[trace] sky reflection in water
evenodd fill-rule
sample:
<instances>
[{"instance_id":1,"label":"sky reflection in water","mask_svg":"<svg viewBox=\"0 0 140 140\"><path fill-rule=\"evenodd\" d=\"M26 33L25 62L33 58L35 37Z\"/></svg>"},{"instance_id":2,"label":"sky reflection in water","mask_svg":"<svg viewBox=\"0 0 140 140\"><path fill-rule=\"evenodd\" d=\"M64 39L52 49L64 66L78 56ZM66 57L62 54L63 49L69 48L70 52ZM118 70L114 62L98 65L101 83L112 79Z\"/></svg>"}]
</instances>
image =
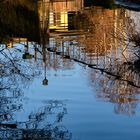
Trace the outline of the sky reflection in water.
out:
<instances>
[{"instance_id":1,"label":"sky reflection in water","mask_svg":"<svg viewBox=\"0 0 140 140\"><path fill-rule=\"evenodd\" d=\"M66 3L64 2L52 3L48 11L48 3L38 3L41 39L36 42L36 38L30 36L29 43L27 40L16 36L8 40L7 45L1 45L0 56L0 79L0 105L0 138L4 139L8 138L25 139L29 138L36 139L57 139L90 140L94 139L121 140L138 139L139 135L139 129L140 125L138 120L140 115L139 110L139 71L132 66L133 62L137 59L133 52L136 51L132 48L133 43L128 44L127 36L138 30L134 25L133 15L130 11L123 9L110 10L99 7L94 7L90 9L82 9L81 4L77 3L71 2ZM42 4L47 4L44 10ZM49 13L50 19L46 18ZM49 25L50 30L46 29ZM51 37L48 39L48 33ZM139 13L134 14L138 15Z\"/></svg>"}]
</instances>

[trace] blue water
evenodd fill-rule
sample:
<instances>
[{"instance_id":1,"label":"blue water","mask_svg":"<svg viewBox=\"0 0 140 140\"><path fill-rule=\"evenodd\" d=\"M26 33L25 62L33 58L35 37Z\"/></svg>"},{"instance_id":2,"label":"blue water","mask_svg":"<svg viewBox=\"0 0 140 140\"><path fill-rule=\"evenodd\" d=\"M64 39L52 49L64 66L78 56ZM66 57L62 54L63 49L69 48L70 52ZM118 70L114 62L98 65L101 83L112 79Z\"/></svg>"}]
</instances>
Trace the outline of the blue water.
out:
<instances>
[{"instance_id":1,"label":"blue water","mask_svg":"<svg viewBox=\"0 0 140 140\"><path fill-rule=\"evenodd\" d=\"M88 74L89 70L82 67L75 63L72 69L64 70L59 69L56 71L52 69L47 71L47 78L49 82L48 86L43 86L42 81L43 77L35 78L28 89L25 90L25 94L23 100L23 106L24 110L23 116L24 116L33 110L37 110L40 106L45 106L45 102L49 100L55 100L62 101L65 105L67 112L63 119L61 123L66 127L71 135L71 140L94 140L92 139L99 140L104 140L102 139L111 140L130 140L134 139L137 140L140 136L139 132L140 126L139 119L140 115L139 108L139 102L136 102L137 106L135 110L135 114L133 115L129 114L129 110L126 115L122 113L118 114L114 112L115 103L101 101L101 99L97 98L98 90L97 92L96 86L90 86L88 78ZM21 116L21 113L18 114ZM45 124L45 121L42 122ZM130 110L131 113L131 107Z\"/></svg>"},{"instance_id":2,"label":"blue water","mask_svg":"<svg viewBox=\"0 0 140 140\"><path fill-rule=\"evenodd\" d=\"M27 51L24 43L28 43L26 42L14 43L13 48L6 48L6 45L2 44L0 45L0 49L5 48L0 55L0 135L0 139L4 140L11 139L59 140L138 140L140 136L139 129L140 131L140 95L139 97L140 89L138 87L140 84L140 80L139 71L133 71L126 62L133 61L137 58L134 54L135 48L132 48L133 43L127 44L128 43L125 39L133 32L128 27L134 31L138 31L140 22L139 17L139 12L132 12L121 8L111 10L98 7L87 8L79 10L81 6L71 7L73 11L70 13L70 9L63 5L62 10L54 4L54 11L49 15L53 16L52 21L49 41L45 45L37 44L37 52L34 46L35 42L29 42L28 54L29 52L33 58L23 58L23 54ZM70 24L67 20L63 20L68 17L72 20L77 20L76 25L72 27L77 27L77 29L68 31L68 24ZM114 73L119 75L122 77L113 76ZM94 64L93 68L87 67ZM54 50L58 51L58 56ZM63 58L69 55L69 58ZM60 1L58 6L62 4ZM131 22L131 26L127 24ZM44 80L46 84L42 84ZM83 19L81 21L81 15Z\"/></svg>"}]
</instances>

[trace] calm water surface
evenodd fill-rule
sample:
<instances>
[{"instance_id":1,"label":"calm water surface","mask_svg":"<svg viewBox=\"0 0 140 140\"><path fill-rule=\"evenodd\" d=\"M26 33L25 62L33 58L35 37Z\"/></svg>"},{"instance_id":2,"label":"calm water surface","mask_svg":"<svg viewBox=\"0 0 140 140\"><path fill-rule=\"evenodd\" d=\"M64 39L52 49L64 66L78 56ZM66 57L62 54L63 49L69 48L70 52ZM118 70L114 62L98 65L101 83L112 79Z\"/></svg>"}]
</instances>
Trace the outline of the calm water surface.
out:
<instances>
[{"instance_id":1,"label":"calm water surface","mask_svg":"<svg viewBox=\"0 0 140 140\"><path fill-rule=\"evenodd\" d=\"M106 9L100 7L84 8L81 3L71 1L67 3L65 2L38 3L38 8L40 23L40 28L41 44L34 41L28 41L27 38L19 37L14 37L7 43L1 43L0 60L0 118L0 139L30 139L65 140L137 140L140 136L140 124L139 120L140 116L140 104L139 100L140 86L140 79L139 70L132 68L132 64L138 59L135 53L138 53L138 50L133 48L135 44L129 40L129 36L133 35L139 31L139 12L130 11L121 8L112 10Z\"/></svg>"}]
</instances>

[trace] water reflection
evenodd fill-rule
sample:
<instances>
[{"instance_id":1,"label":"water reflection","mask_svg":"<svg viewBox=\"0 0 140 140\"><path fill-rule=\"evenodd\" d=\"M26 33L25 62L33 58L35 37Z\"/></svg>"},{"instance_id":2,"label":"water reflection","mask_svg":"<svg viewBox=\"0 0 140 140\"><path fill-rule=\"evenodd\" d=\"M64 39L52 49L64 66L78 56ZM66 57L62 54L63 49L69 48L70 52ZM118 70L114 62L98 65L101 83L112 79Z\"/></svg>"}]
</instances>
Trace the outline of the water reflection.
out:
<instances>
[{"instance_id":1,"label":"water reflection","mask_svg":"<svg viewBox=\"0 0 140 140\"><path fill-rule=\"evenodd\" d=\"M128 11L124 9L118 9L112 10L106 9L99 7L93 7L85 10L83 2L73 1L61 2L63 1L38 1L38 9L40 24L40 38L41 44L33 43L33 50L29 52L29 45L27 39L23 39L19 40L15 38L12 38L11 41L8 41L7 46L9 48L13 47L13 42L21 43L23 41L27 42L23 44L24 48L22 58L25 59L34 59L37 64L41 61L44 71L44 75L43 84L46 85L48 84L46 70L52 68L56 70L61 68L62 69L69 69L73 67L74 61L80 63L93 69L97 69L109 77L114 77L110 80L114 81L118 80L117 84L122 83L123 81L124 86L134 86L135 88L139 87L139 72L135 69L132 61L134 54L130 48L129 44L133 45L127 41L129 41L130 33L136 32L134 23ZM124 87L123 92L127 92ZM22 70L18 70L16 66L17 71L19 72ZM59 62L63 60L63 64ZM64 59L58 59L61 57ZM107 83L105 84L108 88ZM68 60L73 60L71 62Z\"/></svg>"},{"instance_id":2,"label":"water reflection","mask_svg":"<svg viewBox=\"0 0 140 140\"><path fill-rule=\"evenodd\" d=\"M5 45L1 45L1 58L0 60L1 66L0 73L1 71L0 88L0 100L1 98L0 107L0 121L1 119L0 128L0 132L1 130L0 137L3 139L8 139L12 137L12 138L17 139L28 139L32 138L36 139L40 138L51 139L70 139L71 135L62 123L62 119L63 117L67 112L66 105L62 102L64 101L52 100L48 101L43 101L43 106L34 112L32 111L29 113L27 119L22 122L23 121L16 119L19 117L16 117L20 111L22 113L27 108L24 108L24 100L25 102L23 88L27 88L33 79L41 74L41 70L37 68L37 66L34 62L32 65L30 58L29 59L26 55L26 60L25 62L22 58L22 54L23 54L25 50L29 52L29 48L26 48L29 43L24 39L20 39L18 40L22 41L22 46L24 43L24 46L19 47L10 48L10 49ZM46 119L50 117L55 119L52 121ZM17 45L13 42L12 43L13 45ZM43 58L44 63L45 62L45 58ZM30 45L30 50L31 48L31 43ZM24 51L24 47L25 45L25 49ZM48 122L47 124L44 122Z\"/></svg>"},{"instance_id":3,"label":"water reflection","mask_svg":"<svg viewBox=\"0 0 140 140\"><path fill-rule=\"evenodd\" d=\"M14 97L9 100L6 101L6 103L3 99L1 103L1 108L0 117L1 115L0 132L1 130L0 137L3 139L11 139L9 138L16 139L54 139L67 140L71 139L71 135L68 131L63 124L61 124L63 117L67 112L67 110L63 101L52 100L50 101L45 101L44 106L40 108L35 112L31 112L27 117L27 120L22 122L23 121L19 121L15 118L14 117L14 113L23 110L22 105L18 106L16 101L13 104L13 99L16 97ZM51 117L51 121L46 119L49 118Z\"/></svg>"},{"instance_id":4,"label":"water reflection","mask_svg":"<svg viewBox=\"0 0 140 140\"><path fill-rule=\"evenodd\" d=\"M48 23L49 21L49 37L50 35L49 43L47 49L49 52L53 52L55 56L60 56L64 59L72 60L90 68L98 70L103 74L101 79L98 81L99 72L96 77L91 75L97 75L93 69L90 76L89 74L89 78L95 83L101 84L101 87L97 86L100 93L97 93L97 97L101 98L106 101L114 103L115 107L114 108L115 113L121 113L125 114L130 115L134 114L136 105L139 100L137 93L139 93L139 89L140 85L139 80L140 76L139 73L139 69L136 68L135 62L140 61L133 55L137 53L137 49L134 51L133 46L139 41L134 41L134 37L138 36L137 24L134 23L134 16L131 16L131 12L125 9L116 9L112 10L106 9L99 7L93 7L88 9L84 9L82 5L78 5L76 10L74 5L72 9L70 7L72 3L61 5L64 8L60 8L60 5L55 5L56 2L51 2L48 12L49 18ZM80 7L83 10L79 10ZM62 1L58 3L63 3Z\"/></svg>"},{"instance_id":5,"label":"water reflection","mask_svg":"<svg viewBox=\"0 0 140 140\"><path fill-rule=\"evenodd\" d=\"M133 78L126 78L125 74L127 71L131 72L127 68L133 67L134 55L135 52L131 50L132 44L132 39L130 40L132 32L136 32L136 28L133 20L129 17L128 12L124 9L120 9L112 10L104 9L100 7L93 7L93 8L76 12L68 13L67 17L71 16L70 21L72 22L67 21L72 28L73 26L73 30L68 30L68 28L64 30L58 30L55 26L55 30L52 31L50 26L49 36L50 35L49 45L48 51L53 52L57 55L59 55L65 58L75 61L93 68L101 70L101 71L116 77L127 82L128 84L132 83L137 87L139 87L139 83L136 84L133 80ZM122 70L118 73L121 66L123 66ZM128 65L132 62L132 66ZM131 71L135 71L132 68ZM115 66L115 71L113 70ZM51 22L48 23L51 25ZM61 25L57 26L60 27ZM82 16L82 21L81 19ZM139 73L134 73L137 74Z\"/></svg>"},{"instance_id":6,"label":"water reflection","mask_svg":"<svg viewBox=\"0 0 140 140\"><path fill-rule=\"evenodd\" d=\"M117 9L111 10L100 7L94 7L84 8L84 1L67 1L67 2L56 0L50 2L46 1L38 1L38 5L35 6L37 11L33 12L34 10L27 6L21 7L15 11L12 7L12 16L7 11L10 21L6 22L1 14L0 38L1 43L0 48L0 115L0 137L4 139L8 139L12 137L16 139L28 139L32 138L37 139L71 139L71 134L63 124L63 116L67 114L67 109L64 101L56 100L46 100L34 110L30 109L28 111L25 105L24 91L31 84L34 79L41 76L43 85L48 85L47 72L53 69L54 71L61 70L67 70L74 69L74 64L77 63L84 67L92 87L97 89L96 97L100 99L114 104L114 112L129 115L134 114L139 100L138 96L140 84L139 65L134 65L139 62L138 54L137 50L132 49L135 44L131 35L137 32L137 28L134 23L135 22L128 11L124 9ZM23 109L29 113L22 115L25 117L23 121L18 119L19 112L23 113ZM12 20L16 20L14 26L10 24ZM32 15L33 19L25 16L27 15ZM20 26L16 28L18 24ZM20 13L20 8L22 12ZM33 102L29 100L28 102Z\"/></svg>"},{"instance_id":7,"label":"water reflection","mask_svg":"<svg viewBox=\"0 0 140 140\"><path fill-rule=\"evenodd\" d=\"M1 23L2 25L0 29L1 33L0 58L0 111L0 121L1 119L0 128L0 138L5 139L62 139L71 139L71 135L62 123L63 116L67 113L66 105L62 101L54 100L47 100L42 103L42 107L38 108L36 111L32 110L28 112L24 102L28 102L24 98L24 89L28 87L31 83L34 78L39 76L42 72L40 68L42 67L40 62L43 62L45 66L45 74L46 72L46 55L47 55L45 46L48 39L44 39L46 36L45 28L41 31L42 41L41 39L42 44L41 48L38 43L40 39L38 30L39 28L38 24L34 24L35 26L35 30L33 30L34 27L32 23L38 20L36 16L35 19L30 20L26 16L24 20L24 14L30 17L30 10L26 9L26 7L20 7L20 4L11 5L10 9L4 12L8 13L12 17L8 11L12 9L13 14L17 13L16 8L23 8L20 13L13 18L14 22L19 25L18 28L10 24L9 29L4 28L3 26L7 26L8 22L7 23L4 19ZM24 115L24 119L18 119L18 115L23 113L24 111L29 114ZM21 19L23 21L21 26L17 20ZM3 3L3 9L8 6ZM29 23L30 28L28 28L26 23ZM43 81L43 85L48 83ZM3 15L1 15L1 19L3 19ZM32 11L32 16L35 13ZM34 59L35 63L31 60ZM27 26L24 29L23 26ZM33 40L35 42L29 42ZM46 79L46 73L45 75L45 81Z\"/></svg>"}]
</instances>

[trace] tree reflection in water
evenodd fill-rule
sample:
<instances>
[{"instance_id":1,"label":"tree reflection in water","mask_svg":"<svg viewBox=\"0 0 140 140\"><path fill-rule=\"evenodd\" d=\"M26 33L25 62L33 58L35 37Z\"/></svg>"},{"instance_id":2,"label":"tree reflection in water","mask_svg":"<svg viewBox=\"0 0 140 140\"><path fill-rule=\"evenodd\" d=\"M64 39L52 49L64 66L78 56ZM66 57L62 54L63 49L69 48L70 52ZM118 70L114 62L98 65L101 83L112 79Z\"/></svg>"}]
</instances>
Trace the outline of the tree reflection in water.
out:
<instances>
[{"instance_id":1,"label":"tree reflection in water","mask_svg":"<svg viewBox=\"0 0 140 140\"><path fill-rule=\"evenodd\" d=\"M0 59L0 67L1 67L0 71L1 83L0 81L1 87L0 91L3 90L8 90L13 92L17 91L19 92L24 82L24 86L28 84L34 77L40 74L40 71L36 69L35 71L35 68L32 63L31 65L29 62L24 62L24 60L21 59L20 55L23 53L19 52L21 53L18 52L23 50L21 50L16 48L8 49L7 49L5 45L2 45L2 47L0 51L1 56ZM23 61L24 63L22 63Z\"/></svg>"},{"instance_id":2,"label":"tree reflection in water","mask_svg":"<svg viewBox=\"0 0 140 140\"><path fill-rule=\"evenodd\" d=\"M67 112L67 110L63 101L52 100L48 101L45 102L44 106L37 110L39 111L35 112L31 112L28 116L28 120L24 121L26 122L21 122L17 121L14 117L14 112L17 112L20 107L18 107L11 103L12 100L13 102L13 99L11 99L10 102L10 104L9 113L5 114L5 113L8 109L8 102L5 104L1 102L1 106L2 104L0 115L1 115L0 132L0 137L3 139L11 139L9 138L16 139L39 139L58 140L67 140L71 139L71 135L65 127L65 126L62 125L62 121L63 117ZM51 121L46 119L47 118L48 118L51 117ZM2 108L3 106L3 110Z\"/></svg>"},{"instance_id":3,"label":"tree reflection in water","mask_svg":"<svg viewBox=\"0 0 140 140\"><path fill-rule=\"evenodd\" d=\"M9 1L2 1L0 5L0 41L1 45L0 46L0 139L32 139L63 140L67 140L71 139L71 135L67 129L62 123L64 115L67 114L67 110L66 106L65 101L53 100L48 100L40 103L40 107L35 110L33 108L29 108L34 111L27 112L22 116L24 121L18 120L18 113L22 114L23 111L27 109L24 103L25 99L24 94L24 89L28 87L34 78L42 74L42 66L42 59L46 66L46 56L47 54L45 45L46 45L47 38L41 40L43 45L40 46L36 43L28 42L29 40L35 42L40 42L39 25L39 20L37 12L36 5L34 0L29 1L27 0L18 0L14 1L7 0ZM30 54L30 50L32 47L32 52L35 52L35 54ZM32 58L34 58L36 62L32 61ZM30 47L28 46L30 43Z\"/></svg>"},{"instance_id":4,"label":"tree reflection in water","mask_svg":"<svg viewBox=\"0 0 140 140\"><path fill-rule=\"evenodd\" d=\"M120 32L121 28L117 28L118 32L116 32L114 37L118 43L118 47L124 46L121 52L118 54L125 59L123 61L118 58L113 58L115 57L110 58L110 60L106 68L97 68L99 71L97 73L91 72L91 79L93 83L93 84L98 83L100 83L100 86L101 90L97 92L96 96L100 99L104 100L105 101L110 102L114 104L114 112L118 114L132 115L135 114L136 106L137 108L137 104L139 101L140 83L140 79L139 58L139 35L138 31L135 30L135 26L131 19L127 18L129 19L125 20L125 25L123 26L124 32ZM99 73L100 70L103 75L101 76ZM95 80L92 79L97 79Z\"/></svg>"},{"instance_id":5,"label":"tree reflection in water","mask_svg":"<svg viewBox=\"0 0 140 140\"><path fill-rule=\"evenodd\" d=\"M97 72L90 71L90 80L92 84L92 86L97 87L97 92L96 97L104 101L113 103L114 107L114 112L118 114L133 115L135 114L135 109L136 111L137 104L139 101L139 93L140 77L139 73L136 72L130 69L128 69L130 68L126 65L123 64L116 67L112 65L112 69L111 73L114 73L110 75L107 73L103 73L103 76L101 73L103 72L95 71ZM116 75L117 76L112 76L112 75ZM139 86L136 86L137 85Z\"/></svg>"},{"instance_id":6,"label":"tree reflection in water","mask_svg":"<svg viewBox=\"0 0 140 140\"><path fill-rule=\"evenodd\" d=\"M115 10L105 10L100 8L99 14L93 7L93 9L85 11L86 16L89 22L93 26L89 26L89 32L85 38L86 39L79 39L78 41L87 46L83 50L85 54L91 61L91 65L87 65L91 68L89 76L90 82L93 87L97 87L97 92L96 96L100 99L109 102L113 103L115 107L114 108L115 113L122 114L131 115L135 113L136 107L139 100L140 82L139 55L139 38L140 40L139 34L140 34L136 27L136 24L131 16L127 11L123 9ZM98 64L94 66L92 64ZM138 20L138 15L137 18Z\"/></svg>"},{"instance_id":7,"label":"tree reflection in water","mask_svg":"<svg viewBox=\"0 0 140 140\"><path fill-rule=\"evenodd\" d=\"M15 47L11 49L7 49L5 45L1 45L0 73L0 122L0 138L7 139L13 138L18 139L33 139L64 140L71 139L71 135L67 129L63 126L62 121L63 117L67 112L66 106L63 101L51 100L44 103L42 107L29 113L27 119L23 122L17 120L15 116L16 113L24 109L23 102L24 98L23 88L29 85L32 80L37 76L41 74L41 72L38 66L41 65L42 59L45 67L49 68L53 67L55 70L59 69L71 68L74 61L93 68L90 72L91 83L96 84L97 82L96 88L101 89L96 95L97 97L106 101L114 104L114 113L131 115L135 113L138 100L139 102L138 96L139 78L139 72L134 69L134 65L128 61L118 62L117 58L111 59L111 56L108 60L108 52L114 51L113 47L115 48L120 47L119 44L124 43L118 34L115 36L117 31L127 29L122 26L126 19L125 14L126 14L125 10L114 10L112 11L94 7L91 11L85 10L78 12L76 16L72 15L69 17L76 21L76 24L72 26L81 31L78 39L72 34L71 37L64 35L55 35L59 38L50 37L50 43L48 41L47 28L41 30L41 39L42 43L39 47L34 44L34 55L30 55L26 46L26 50ZM36 62L30 63L30 60L25 60L33 58L33 56ZM48 44L55 49L47 48ZM23 32L26 36L26 27ZM63 56L61 60L60 59L57 55ZM69 59L75 60L70 63ZM100 71L104 74L102 75L98 72ZM96 74L95 69L99 70ZM125 33L120 35L124 37ZM116 47L116 41L119 45ZM56 52L57 49L62 51ZM30 39L35 38L29 36ZM47 50L53 51L49 53ZM24 60L22 58L24 52ZM63 60L63 64L59 62ZM38 19L35 23L38 24ZM105 62L106 59L109 63ZM55 42L51 42L52 39ZM36 33L38 33L37 29Z\"/></svg>"},{"instance_id":8,"label":"tree reflection in water","mask_svg":"<svg viewBox=\"0 0 140 140\"><path fill-rule=\"evenodd\" d=\"M22 102L23 102L24 98L24 95L23 88L27 87L33 79L34 78L40 75L41 73L40 69L34 63L30 63L30 60L24 60L21 58L24 51L24 49L22 49L15 47L11 49L7 48L6 49L6 45L1 45L0 56L1 56L0 61L0 68L1 66L0 73L0 118L0 138L5 139L11 139L9 138L16 139L49 139L47 140L63 139L67 140L71 138L71 135L62 123L63 116L68 113L67 112L66 106L63 101L53 100L48 101L44 101L43 106L37 110L30 113L27 120L23 122L17 120L16 116L16 112L17 113L25 109ZM18 51L18 54L14 53Z\"/></svg>"}]
</instances>

